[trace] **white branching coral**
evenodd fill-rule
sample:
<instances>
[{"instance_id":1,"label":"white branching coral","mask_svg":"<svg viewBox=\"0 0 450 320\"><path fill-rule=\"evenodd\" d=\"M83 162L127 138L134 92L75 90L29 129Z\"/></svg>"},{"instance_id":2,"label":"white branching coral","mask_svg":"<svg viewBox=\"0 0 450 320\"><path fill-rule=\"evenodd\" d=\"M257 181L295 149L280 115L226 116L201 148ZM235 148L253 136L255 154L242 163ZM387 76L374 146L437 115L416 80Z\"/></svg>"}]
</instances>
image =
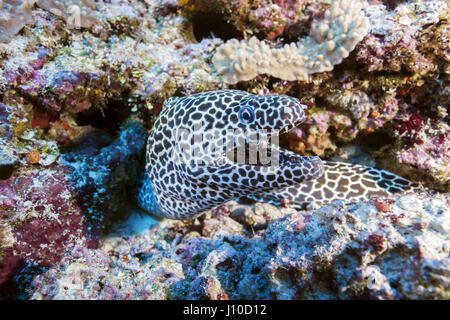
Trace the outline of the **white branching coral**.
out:
<instances>
[{"instance_id":1,"label":"white branching coral","mask_svg":"<svg viewBox=\"0 0 450 320\"><path fill-rule=\"evenodd\" d=\"M369 31L369 22L362 11L365 1L357 0L335 0L326 12L323 20L313 22L309 36L301 39L296 43L287 44L281 48L271 48L269 44L254 37L249 40L239 41L235 39L229 40L218 48L212 60L214 66L223 79L225 83L231 84L252 79L260 74L268 74L284 80L308 80L310 74L320 72L331 71L335 65L342 62Z\"/></svg>"},{"instance_id":2,"label":"white branching coral","mask_svg":"<svg viewBox=\"0 0 450 320\"><path fill-rule=\"evenodd\" d=\"M9 42L15 34L21 30L25 25L34 23L34 18L32 14L32 8L35 3L41 8L46 10L66 20L68 27L73 28L89 28L96 20L95 14L96 4L94 0L0 0L0 42Z\"/></svg>"}]
</instances>

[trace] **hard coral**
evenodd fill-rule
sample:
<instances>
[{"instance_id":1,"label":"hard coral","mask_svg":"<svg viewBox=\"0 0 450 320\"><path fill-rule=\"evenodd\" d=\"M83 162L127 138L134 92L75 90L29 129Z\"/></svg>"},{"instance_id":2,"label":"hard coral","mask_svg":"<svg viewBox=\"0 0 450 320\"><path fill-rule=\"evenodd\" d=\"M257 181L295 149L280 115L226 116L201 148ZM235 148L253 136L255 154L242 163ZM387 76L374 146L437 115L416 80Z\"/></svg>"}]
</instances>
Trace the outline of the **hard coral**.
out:
<instances>
[{"instance_id":1,"label":"hard coral","mask_svg":"<svg viewBox=\"0 0 450 320\"><path fill-rule=\"evenodd\" d=\"M341 63L369 31L369 22L361 9L363 5L360 1L339 0L333 2L331 8L325 12L324 19L312 24L309 37L301 39L296 43L287 44L282 48L272 48L267 44L258 40L254 37L247 41L230 40L218 48L212 60L214 66L225 82L231 84L252 79L260 74L268 74L286 80L309 80L309 74L333 70L334 65Z\"/></svg>"},{"instance_id":2,"label":"hard coral","mask_svg":"<svg viewBox=\"0 0 450 320\"><path fill-rule=\"evenodd\" d=\"M362 118L367 118L370 112L374 107L374 103L367 94L363 92L353 91L345 91L333 94L327 97L328 102L333 105L342 109L346 109L350 112L354 119L358 120Z\"/></svg>"}]
</instances>

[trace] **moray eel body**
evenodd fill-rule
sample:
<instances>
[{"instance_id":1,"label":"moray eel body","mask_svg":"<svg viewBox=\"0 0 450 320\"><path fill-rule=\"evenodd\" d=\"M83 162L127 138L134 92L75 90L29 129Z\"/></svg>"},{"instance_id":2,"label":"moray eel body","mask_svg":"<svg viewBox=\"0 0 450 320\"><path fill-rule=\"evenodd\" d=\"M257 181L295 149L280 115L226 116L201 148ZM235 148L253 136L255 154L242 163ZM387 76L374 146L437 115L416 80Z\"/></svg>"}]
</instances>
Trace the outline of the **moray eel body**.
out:
<instances>
[{"instance_id":1,"label":"moray eel body","mask_svg":"<svg viewBox=\"0 0 450 320\"><path fill-rule=\"evenodd\" d=\"M343 163L322 161L319 157L304 157L267 142L276 139L279 133L291 129L305 120L305 107L296 98L280 95L253 95L239 90L220 90L202 93L180 98L171 98L166 101L162 110L155 122L147 143L146 168L138 194L138 202L141 207L152 214L173 219L193 219L208 210L230 200L246 196L275 201L288 200L295 204L314 202L326 203L335 200L362 200L374 195L385 195L410 189L412 185L409 181L389 172L368 167Z\"/></svg>"}]
</instances>

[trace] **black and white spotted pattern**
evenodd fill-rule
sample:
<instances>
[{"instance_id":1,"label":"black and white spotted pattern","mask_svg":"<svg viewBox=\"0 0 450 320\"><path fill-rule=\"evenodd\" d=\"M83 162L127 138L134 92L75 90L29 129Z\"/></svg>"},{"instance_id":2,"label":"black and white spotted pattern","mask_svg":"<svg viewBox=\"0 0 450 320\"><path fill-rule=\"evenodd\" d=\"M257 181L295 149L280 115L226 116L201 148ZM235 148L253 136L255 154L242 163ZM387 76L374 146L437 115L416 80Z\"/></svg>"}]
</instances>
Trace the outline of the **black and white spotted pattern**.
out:
<instances>
[{"instance_id":1,"label":"black and white spotted pattern","mask_svg":"<svg viewBox=\"0 0 450 320\"><path fill-rule=\"evenodd\" d=\"M275 165L260 162L238 161L231 157L236 148L226 149L231 142L235 146L249 146L256 138L255 132L261 137L268 139L274 134L274 130L288 130L305 120L305 107L296 98L280 95L253 95L239 90L220 90L202 93L180 98L172 98L167 100L153 127L147 143L146 164L146 173L138 194L138 201L141 207L156 215L174 219L192 219L210 209L230 200L245 196L254 196L277 200L284 198L297 202L330 201L336 199L363 199L373 194L400 191L409 186L409 182L388 172L365 167L341 163L323 162L319 157L303 157L275 146L270 146L271 154L276 154L279 162Z\"/></svg>"},{"instance_id":2,"label":"black and white spotted pattern","mask_svg":"<svg viewBox=\"0 0 450 320\"><path fill-rule=\"evenodd\" d=\"M326 204L336 200L344 200L348 201L367 200L374 196L385 196L396 193L412 190L415 186L412 182L390 172L360 165L347 163L324 161L324 175L319 178L314 180L306 181L300 185L296 185L271 191L254 196L253 199L280 202L284 199L289 200L290 206L300 208L306 203Z\"/></svg>"}]
</instances>

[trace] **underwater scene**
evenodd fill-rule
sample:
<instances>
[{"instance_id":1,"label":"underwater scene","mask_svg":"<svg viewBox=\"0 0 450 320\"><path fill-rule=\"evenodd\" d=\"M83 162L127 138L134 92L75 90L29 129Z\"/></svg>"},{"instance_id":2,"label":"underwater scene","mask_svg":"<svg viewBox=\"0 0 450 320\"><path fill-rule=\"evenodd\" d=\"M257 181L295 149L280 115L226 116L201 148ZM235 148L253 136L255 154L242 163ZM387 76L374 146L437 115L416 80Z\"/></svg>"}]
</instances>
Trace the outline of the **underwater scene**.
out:
<instances>
[{"instance_id":1,"label":"underwater scene","mask_svg":"<svg viewBox=\"0 0 450 320\"><path fill-rule=\"evenodd\" d=\"M0 300L371 300L450 299L450 131L449 127L450 85L450 2L443 0L0 0Z\"/></svg>"}]
</instances>

